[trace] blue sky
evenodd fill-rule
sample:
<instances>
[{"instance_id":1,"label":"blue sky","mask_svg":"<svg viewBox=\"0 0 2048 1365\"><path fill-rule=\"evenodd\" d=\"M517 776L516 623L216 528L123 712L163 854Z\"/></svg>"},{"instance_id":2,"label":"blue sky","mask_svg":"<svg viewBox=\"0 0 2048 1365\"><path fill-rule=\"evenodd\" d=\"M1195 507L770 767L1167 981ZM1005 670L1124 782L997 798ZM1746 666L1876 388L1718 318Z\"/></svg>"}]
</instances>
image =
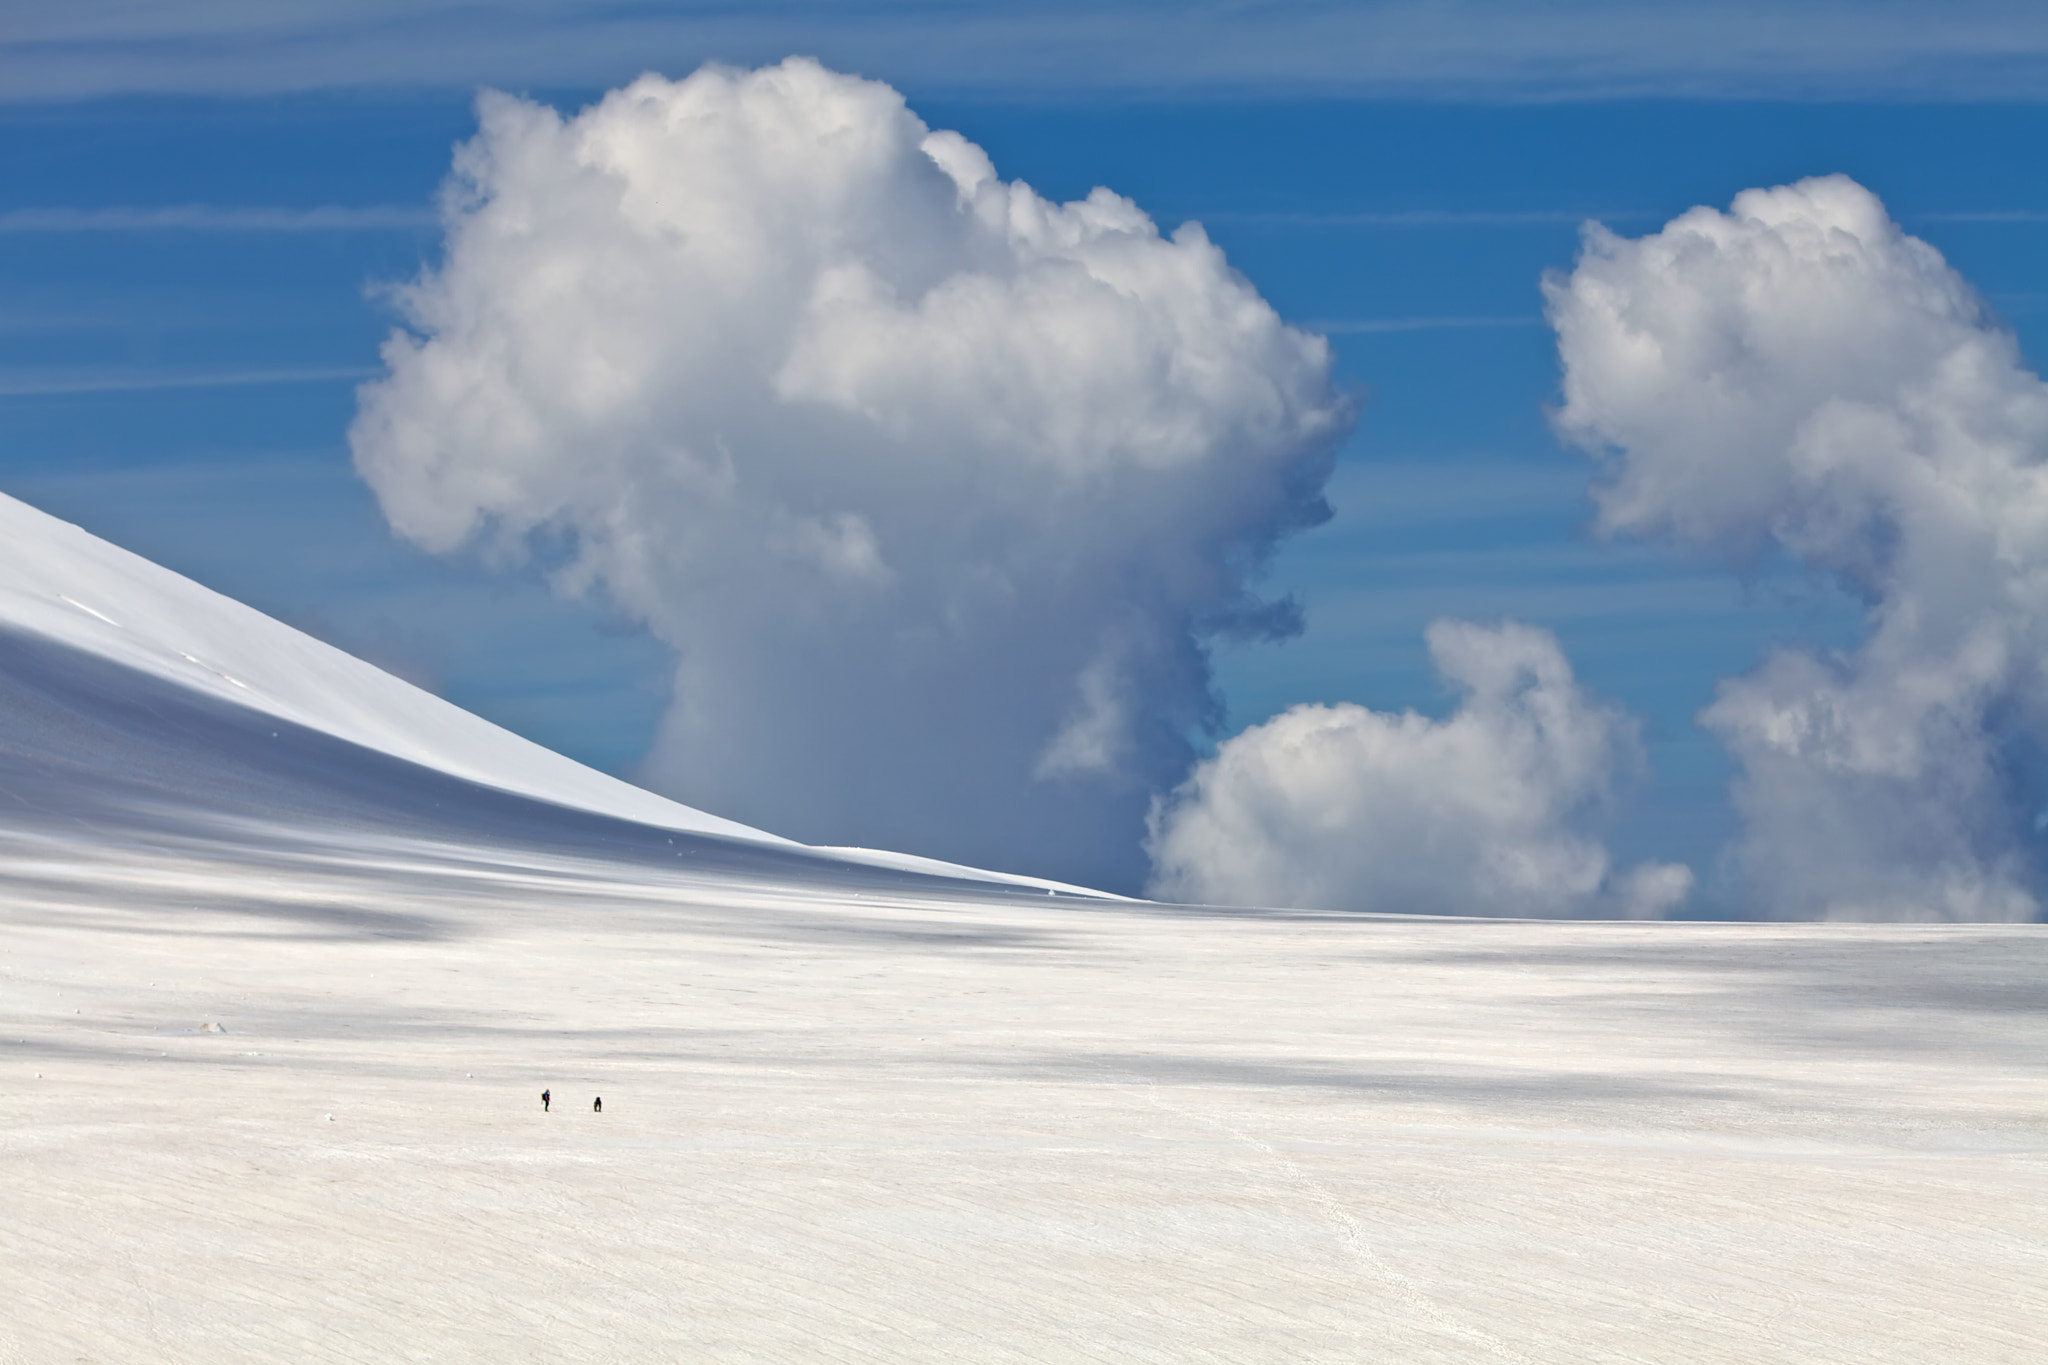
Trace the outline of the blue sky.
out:
<instances>
[{"instance_id":1,"label":"blue sky","mask_svg":"<svg viewBox=\"0 0 2048 1365\"><path fill-rule=\"evenodd\" d=\"M1555 630L1585 682L1642 718L1650 765L1612 831L1616 854L1711 865L1731 829L1722 752L1692 721L1720 678L1749 670L1773 642L1853 643L1858 614L1839 594L1767 561L1738 574L1655 547L1592 537L1585 461L1559 447L1544 422L1559 377L1554 338L1540 320L1539 277L1572 264L1583 218L1634 236L1746 188L1840 170L1860 180L1983 291L2034 358L2048 345L2048 23L2024 6L1233 5L974 9L970 6L186 6L154 11L83 5L12 41L12 100L0 116L0 488L376 661L543 743L615 772L644 752L667 696L666 650L597 607L556 601L532 572L433 558L396 543L350 467L343 433L392 317L378 287L411 276L437 249L431 202L455 142L473 132L472 88L493 81L573 109L651 64L679 77L707 57L765 61L799 50L894 83L929 125L956 128L988 150L1000 173L1062 200L1108 184L1166 225L1197 218L1285 318L1329 333L1367 408L1329 489L1337 517L1284 550L1272 581L1304 602L1307 631L1284 645L1222 649L1217 664L1233 730L1305 700L1445 710L1421 637L1437 616L1514 617Z\"/></svg>"}]
</instances>

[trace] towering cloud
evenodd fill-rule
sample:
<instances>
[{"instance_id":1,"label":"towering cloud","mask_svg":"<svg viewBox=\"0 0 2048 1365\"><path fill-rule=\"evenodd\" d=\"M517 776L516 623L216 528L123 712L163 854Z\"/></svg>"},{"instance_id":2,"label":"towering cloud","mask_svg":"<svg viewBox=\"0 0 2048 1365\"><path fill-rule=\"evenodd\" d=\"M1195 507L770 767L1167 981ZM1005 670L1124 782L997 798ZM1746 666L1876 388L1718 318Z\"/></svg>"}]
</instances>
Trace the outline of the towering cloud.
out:
<instances>
[{"instance_id":1,"label":"towering cloud","mask_svg":"<svg viewBox=\"0 0 2048 1365\"><path fill-rule=\"evenodd\" d=\"M1661 536L1736 559L1782 550L1868 602L1868 639L1847 655L1783 650L1749 676L1728 681L1704 717L1742 765L1735 798L1747 824L1737 859L1765 913L1890 918L2027 919L2040 913L2041 747L2048 728L2048 388L2023 365L2014 341L1934 248L1901 232L1874 196L1841 176L1740 194L1727 214L1697 208L1639 241L1590 227L1576 271L1545 286L1566 372L1558 429L1608 465L1599 495L1602 525L1614 532Z\"/></svg>"},{"instance_id":2,"label":"towering cloud","mask_svg":"<svg viewBox=\"0 0 2048 1365\"><path fill-rule=\"evenodd\" d=\"M1589 828L1618 771L1639 761L1633 726L1621 713L1586 696L1550 633L1510 622L1493 627L1439 620L1427 634L1437 670L1465 694L1461 706L1448 720L1378 712L1355 705L1301 705L1226 742L1153 817L1154 892L1168 899L1342 910L1480 915L1661 915L1688 894L1692 875L1681 866L1647 865L1619 874Z\"/></svg>"},{"instance_id":3,"label":"towering cloud","mask_svg":"<svg viewBox=\"0 0 2048 1365\"><path fill-rule=\"evenodd\" d=\"M546 559L565 591L602 591L677 651L674 698L643 776L684 801L809 841L869 843L1112 884L1135 882L1147 801L1187 771L1190 735L1216 718L1203 641L1217 632L1276 635L1294 626L1290 610L1255 600L1247 585L1278 538L1327 515L1319 489L1352 415L1321 339L1288 328L1194 225L1164 238L1134 205L1104 189L1064 206L998 178L986 155L957 134L927 130L891 89L794 60L752 73L708 68L678 83L648 76L568 120L531 102L490 94L446 192L446 259L398 295L406 324L384 347L389 375L365 387L351 436L357 462L398 531L435 552L473 544Z\"/></svg>"}]
</instances>

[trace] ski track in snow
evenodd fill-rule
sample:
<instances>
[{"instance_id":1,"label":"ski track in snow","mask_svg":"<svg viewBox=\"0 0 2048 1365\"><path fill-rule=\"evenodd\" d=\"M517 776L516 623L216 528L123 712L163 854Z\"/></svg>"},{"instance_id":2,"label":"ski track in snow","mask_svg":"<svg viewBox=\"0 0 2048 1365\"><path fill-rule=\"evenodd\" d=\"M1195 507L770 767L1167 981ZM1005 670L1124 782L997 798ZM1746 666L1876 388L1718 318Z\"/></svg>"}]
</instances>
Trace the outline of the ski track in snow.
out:
<instances>
[{"instance_id":1,"label":"ski track in snow","mask_svg":"<svg viewBox=\"0 0 2048 1365\"><path fill-rule=\"evenodd\" d=\"M1225 1119L1170 1104L1160 1096L1158 1086L1141 1076L1122 1077L1124 1083L1140 1088L1149 1102L1182 1118L1209 1125L1259 1153L1285 1178L1326 1214L1343 1244L1358 1260L1371 1277L1392 1290L1405 1304L1445 1333L1474 1342L1494 1357L1527 1365L1538 1364L1505 1343L1451 1314L1374 1250L1359 1219L1299 1165L1285 1156L1278 1148Z\"/></svg>"}]
</instances>

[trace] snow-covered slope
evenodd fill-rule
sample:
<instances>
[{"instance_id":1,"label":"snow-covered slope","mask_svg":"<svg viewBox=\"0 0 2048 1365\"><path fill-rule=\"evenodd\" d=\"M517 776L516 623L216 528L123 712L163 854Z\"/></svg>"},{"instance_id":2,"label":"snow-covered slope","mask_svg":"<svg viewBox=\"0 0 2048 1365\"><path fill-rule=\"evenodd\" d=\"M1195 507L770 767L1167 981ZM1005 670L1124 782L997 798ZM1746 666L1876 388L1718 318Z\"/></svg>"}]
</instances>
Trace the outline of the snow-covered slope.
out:
<instances>
[{"instance_id":1,"label":"snow-covered slope","mask_svg":"<svg viewBox=\"0 0 2048 1365\"><path fill-rule=\"evenodd\" d=\"M660 797L551 752L271 618L11 498L0 496L0 775L31 822L90 819L128 839L156 831L191 838L226 835L225 821L427 834L553 847L591 839L606 848L673 848L676 834L696 858L777 867L781 876L838 876L849 866L1088 894L1079 888L864 849L817 850Z\"/></svg>"},{"instance_id":2,"label":"snow-covered slope","mask_svg":"<svg viewBox=\"0 0 2048 1365\"><path fill-rule=\"evenodd\" d=\"M138 672L397 758L504 791L671 829L763 840L776 836L675 803L574 762L510 733L326 644L12 498L0 496L0 627L56 641Z\"/></svg>"}]
</instances>

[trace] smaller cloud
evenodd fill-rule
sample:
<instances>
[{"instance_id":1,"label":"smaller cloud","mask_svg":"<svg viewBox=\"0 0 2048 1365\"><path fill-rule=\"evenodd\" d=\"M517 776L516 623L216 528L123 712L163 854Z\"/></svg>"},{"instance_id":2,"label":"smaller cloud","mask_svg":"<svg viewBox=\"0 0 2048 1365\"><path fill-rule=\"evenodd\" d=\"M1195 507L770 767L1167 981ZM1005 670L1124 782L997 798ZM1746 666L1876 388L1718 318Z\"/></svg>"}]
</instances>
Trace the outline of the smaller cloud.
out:
<instances>
[{"instance_id":1,"label":"smaller cloud","mask_svg":"<svg viewBox=\"0 0 2048 1365\"><path fill-rule=\"evenodd\" d=\"M1519 916L1662 916L1690 894L1693 874L1681 865L1647 864L1617 873L1604 846L1588 832L1618 773L1641 762L1633 723L1619 710L1594 700L1578 685L1554 635L1511 621L1492 626L1446 620L1433 623L1426 636L1434 667L1464 694L1458 709L1444 720L1347 704L1299 706L1226 742L1170 799L1154 808L1149 845L1156 869L1151 893L1169 900L1360 911Z\"/></svg>"}]
</instances>

